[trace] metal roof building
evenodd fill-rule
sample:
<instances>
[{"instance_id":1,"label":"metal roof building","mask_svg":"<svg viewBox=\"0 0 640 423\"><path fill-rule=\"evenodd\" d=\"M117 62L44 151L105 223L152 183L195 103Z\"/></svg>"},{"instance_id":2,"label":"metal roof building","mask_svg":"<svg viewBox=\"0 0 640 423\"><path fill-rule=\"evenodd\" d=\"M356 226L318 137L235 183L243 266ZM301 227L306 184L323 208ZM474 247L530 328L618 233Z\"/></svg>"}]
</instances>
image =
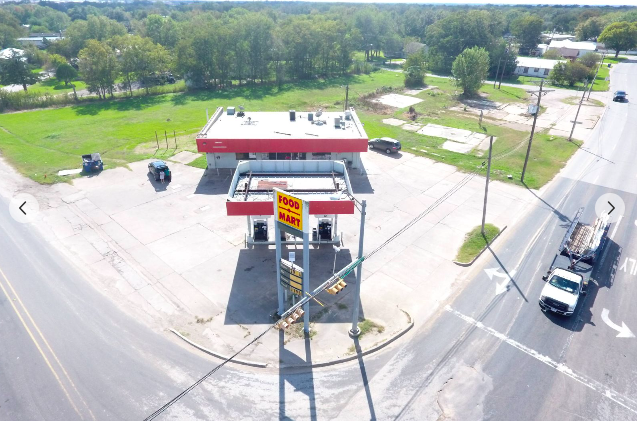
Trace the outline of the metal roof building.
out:
<instances>
[{"instance_id":1,"label":"metal roof building","mask_svg":"<svg viewBox=\"0 0 640 423\"><path fill-rule=\"evenodd\" d=\"M348 167L361 168L360 153L368 150L368 137L354 110L343 112L297 112L292 110L287 112L236 112L235 108L230 107L225 110L220 106L195 139L198 151L207 155L208 168L235 168L241 160L267 161L272 160L345 160Z\"/></svg>"}]
</instances>

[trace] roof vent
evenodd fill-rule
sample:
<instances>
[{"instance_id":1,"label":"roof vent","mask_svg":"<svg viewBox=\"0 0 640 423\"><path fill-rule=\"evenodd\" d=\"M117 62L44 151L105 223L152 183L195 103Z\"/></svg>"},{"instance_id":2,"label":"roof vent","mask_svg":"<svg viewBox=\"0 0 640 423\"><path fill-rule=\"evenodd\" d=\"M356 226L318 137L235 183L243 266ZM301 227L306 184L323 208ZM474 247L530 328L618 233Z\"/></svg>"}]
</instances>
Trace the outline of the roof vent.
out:
<instances>
[{"instance_id":1,"label":"roof vent","mask_svg":"<svg viewBox=\"0 0 640 423\"><path fill-rule=\"evenodd\" d=\"M296 119L296 114L295 110L289 110L290 121L295 121Z\"/></svg>"}]
</instances>

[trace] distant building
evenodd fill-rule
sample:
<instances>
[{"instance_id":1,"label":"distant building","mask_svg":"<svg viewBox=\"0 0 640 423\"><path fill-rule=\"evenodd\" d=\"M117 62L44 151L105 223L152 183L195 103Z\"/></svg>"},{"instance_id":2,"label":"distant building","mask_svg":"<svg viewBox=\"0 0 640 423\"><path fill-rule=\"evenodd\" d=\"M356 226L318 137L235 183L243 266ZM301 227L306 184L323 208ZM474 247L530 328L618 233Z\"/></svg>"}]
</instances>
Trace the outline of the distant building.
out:
<instances>
[{"instance_id":1,"label":"distant building","mask_svg":"<svg viewBox=\"0 0 640 423\"><path fill-rule=\"evenodd\" d=\"M548 33L542 33L541 36L542 40L548 43L550 41L562 41L566 40L573 41L576 39L575 35L554 33L552 39L552 34Z\"/></svg>"},{"instance_id":2,"label":"distant building","mask_svg":"<svg viewBox=\"0 0 640 423\"><path fill-rule=\"evenodd\" d=\"M561 60L555 60L527 57L516 57L517 66L515 72L516 75L539 77L546 78L557 63L562 62Z\"/></svg>"},{"instance_id":3,"label":"distant building","mask_svg":"<svg viewBox=\"0 0 640 423\"><path fill-rule=\"evenodd\" d=\"M586 41L580 42L568 41L570 40L556 41L550 41L549 48L555 48L560 49L564 48L578 51L576 57L580 57L588 53L597 51L597 46L595 42L590 42Z\"/></svg>"},{"instance_id":4,"label":"distant building","mask_svg":"<svg viewBox=\"0 0 640 423\"><path fill-rule=\"evenodd\" d=\"M64 38L60 33L32 33L27 37L18 38L17 41L24 45L34 45L40 48L45 47L47 43L51 43L56 42Z\"/></svg>"}]
</instances>

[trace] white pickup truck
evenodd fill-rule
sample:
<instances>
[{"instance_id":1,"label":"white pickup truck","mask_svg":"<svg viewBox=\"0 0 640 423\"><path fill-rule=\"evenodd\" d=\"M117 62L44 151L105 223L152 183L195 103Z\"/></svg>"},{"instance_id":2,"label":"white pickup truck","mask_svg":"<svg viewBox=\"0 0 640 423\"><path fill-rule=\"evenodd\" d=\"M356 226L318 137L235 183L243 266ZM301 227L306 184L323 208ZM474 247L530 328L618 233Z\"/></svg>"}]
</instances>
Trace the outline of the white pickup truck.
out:
<instances>
[{"instance_id":1,"label":"white pickup truck","mask_svg":"<svg viewBox=\"0 0 640 423\"><path fill-rule=\"evenodd\" d=\"M596 258L603 246L608 230L608 215L604 215L597 218L593 225L582 224L579 220L585 208L581 208L577 213L569 228L555 257L547 273L542 279L546 281L539 299L539 305L543 311L551 311L566 316L572 315L576 308L581 294L585 295ZM583 263L589 266L579 266Z\"/></svg>"}]
</instances>

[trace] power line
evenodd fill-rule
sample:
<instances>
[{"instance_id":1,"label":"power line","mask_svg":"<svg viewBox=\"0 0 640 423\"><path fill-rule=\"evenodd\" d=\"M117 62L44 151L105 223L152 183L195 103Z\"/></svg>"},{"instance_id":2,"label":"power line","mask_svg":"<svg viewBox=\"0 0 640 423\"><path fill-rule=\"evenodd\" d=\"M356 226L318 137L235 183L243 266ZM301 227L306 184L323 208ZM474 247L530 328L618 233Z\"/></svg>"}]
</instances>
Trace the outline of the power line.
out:
<instances>
[{"instance_id":1,"label":"power line","mask_svg":"<svg viewBox=\"0 0 640 423\"><path fill-rule=\"evenodd\" d=\"M419 215L413 219L406 225L370 253L354 261L333 275L318 287L313 295L308 294L300 301L284 313L282 314L281 319L285 318L295 310L313 299L327 286L347 276L363 261L371 257L411 227L470 181L475 175L475 173L469 173ZM260 334L242 348L221 363L153 413L143 420L148 421L153 420L185 396L208 378L271 330L274 326L270 326L265 331Z\"/></svg>"}]
</instances>

